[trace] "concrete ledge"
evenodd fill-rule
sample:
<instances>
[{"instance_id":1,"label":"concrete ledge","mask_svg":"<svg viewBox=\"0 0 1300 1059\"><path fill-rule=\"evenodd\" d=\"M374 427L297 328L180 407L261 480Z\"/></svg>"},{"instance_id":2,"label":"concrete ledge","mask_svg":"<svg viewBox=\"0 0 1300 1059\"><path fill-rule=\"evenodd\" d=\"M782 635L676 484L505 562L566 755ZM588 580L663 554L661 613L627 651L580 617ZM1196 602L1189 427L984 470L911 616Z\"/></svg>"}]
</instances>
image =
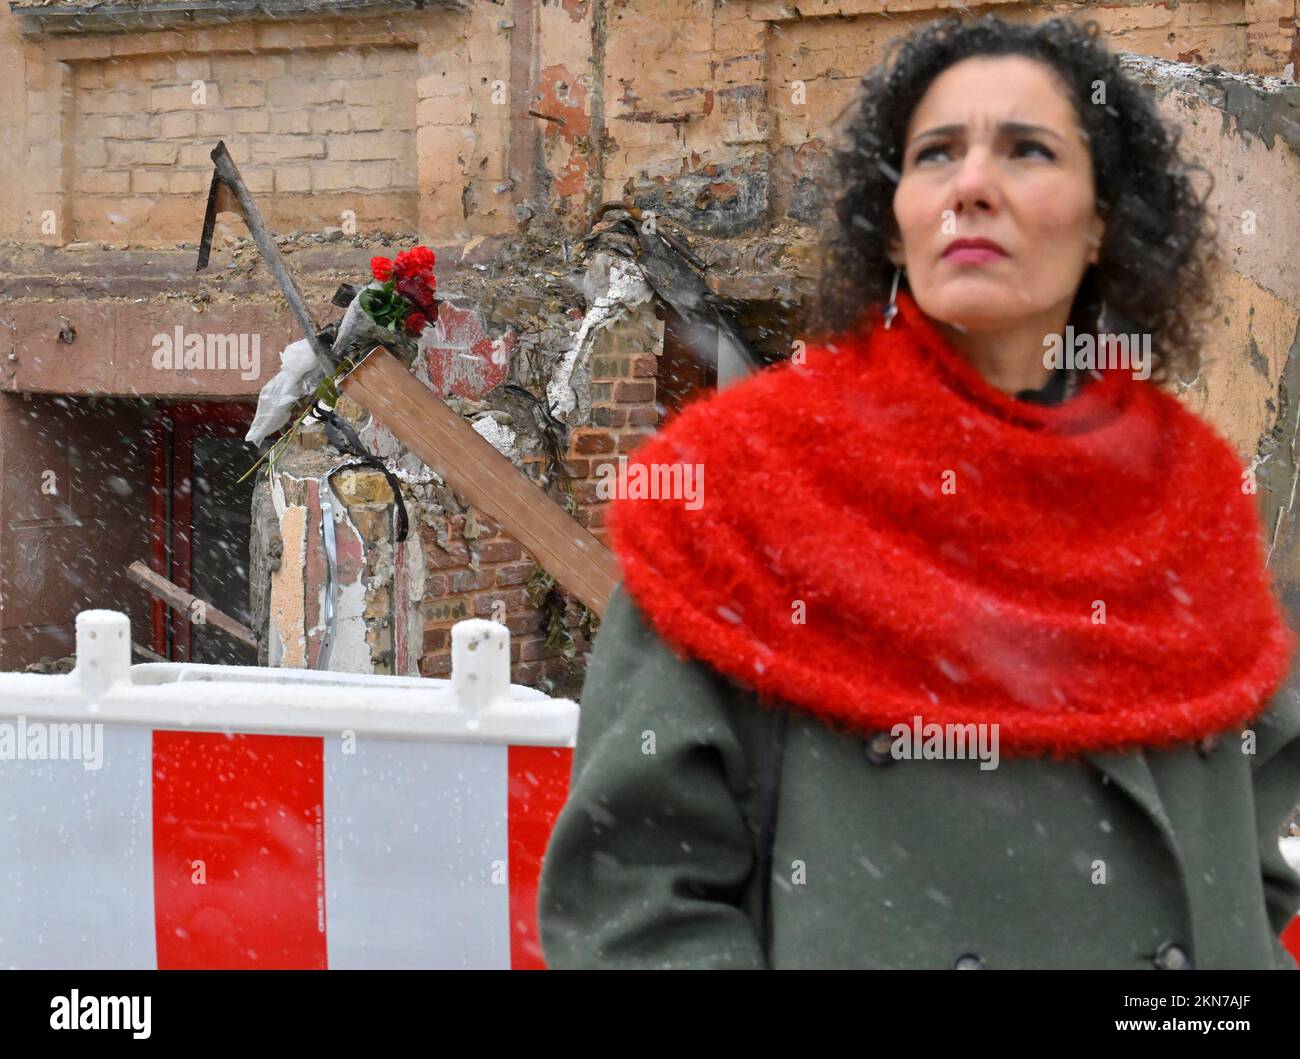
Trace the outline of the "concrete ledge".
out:
<instances>
[{"instance_id":1,"label":"concrete ledge","mask_svg":"<svg viewBox=\"0 0 1300 1059\"><path fill-rule=\"evenodd\" d=\"M206 25L222 25L237 21L313 18L337 16L372 16L435 9L464 10L463 0L257 0L202 0L194 4L181 0L119 0L102 3L81 2L70 0L55 4L37 5L34 0L11 0L10 6L24 32L51 34L112 33Z\"/></svg>"},{"instance_id":2,"label":"concrete ledge","mask_svg":"<svg viewBox=\"0 0 1300 1059\"><path fill-rule=\"evenodd\" d=\"M1215 65L1205 66L1128 53L1121 56L1122 67L1133 80L1164 93L1180 91L1198 96L1223 113L1226 122L1231 121L1236 131L1257 137L1271 151L1279 137L1300 157L1300 84L1279 78L1229 71Z\"/></svg>"}]
</instances>

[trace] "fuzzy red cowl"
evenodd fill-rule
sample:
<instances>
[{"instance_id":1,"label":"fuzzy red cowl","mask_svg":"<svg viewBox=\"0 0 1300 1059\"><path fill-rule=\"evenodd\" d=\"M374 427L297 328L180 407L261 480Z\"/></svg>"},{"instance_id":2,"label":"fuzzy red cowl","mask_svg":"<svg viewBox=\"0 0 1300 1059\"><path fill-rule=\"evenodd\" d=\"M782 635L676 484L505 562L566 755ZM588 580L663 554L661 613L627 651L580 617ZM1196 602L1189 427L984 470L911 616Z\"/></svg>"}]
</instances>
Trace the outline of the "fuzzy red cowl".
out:
<instances>
[{"instance_id":1,"label":"fuzzy red cowl","mask_svg":"<svg viewBox=\"0 0 1300 1059\"><path fill-rule=\"evenodd\" d=\"M610 533L627 589L654 629L681 654L699 659L767 700L782 700L847 730L869 733L901 724L996 723L1003 755L1053 754L1173 744L1244 725L1261 712L1285 676L1294 644L1264 564L1261 523L1238 456L1211 427L1168 394L1122 369L1103 370L1063 405L1045 406L1021 402L989 385L901 290L898 317L888 331L868 312L860 330L688 406L631 456L625 486L669 464L703 475L698 499L617 499L610 510Z\"/></svg>"}]
</instances>

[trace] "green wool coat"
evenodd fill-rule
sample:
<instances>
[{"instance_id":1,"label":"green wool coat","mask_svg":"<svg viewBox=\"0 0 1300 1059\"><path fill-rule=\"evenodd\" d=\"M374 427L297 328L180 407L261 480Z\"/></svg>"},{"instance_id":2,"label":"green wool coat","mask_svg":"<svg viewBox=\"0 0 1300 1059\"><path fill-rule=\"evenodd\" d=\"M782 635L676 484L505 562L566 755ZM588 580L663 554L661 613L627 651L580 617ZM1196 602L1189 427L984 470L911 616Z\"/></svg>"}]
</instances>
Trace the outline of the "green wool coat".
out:
<instances>
[{"instance_id":1,"label":"green wool coat","mask_svg":"<svg viewBox=\"0 0 1300 1059\"><path fill-rule=\"evenodd\" d=\"M620 582L609 602L593 648L584 690L568 800L557 820L543 862L537 911L544 954L550 968L1111 968L1122 969L1297 968L1277 937L1300 906L1300 880L1277 849L1280 826L1300 797L1300 700L1289 682L1254 725L1255 753L1244 753L1240 733L1230 732L1213 746L1091 755L1064 761L1004 758L990 771L971 760L899 760L800 711L790 711L777 801L770 888L770 927L765 927L759 850L760 780L777 712L703 663L681 657L652 631Z\"/></svg>"}]
</instances>

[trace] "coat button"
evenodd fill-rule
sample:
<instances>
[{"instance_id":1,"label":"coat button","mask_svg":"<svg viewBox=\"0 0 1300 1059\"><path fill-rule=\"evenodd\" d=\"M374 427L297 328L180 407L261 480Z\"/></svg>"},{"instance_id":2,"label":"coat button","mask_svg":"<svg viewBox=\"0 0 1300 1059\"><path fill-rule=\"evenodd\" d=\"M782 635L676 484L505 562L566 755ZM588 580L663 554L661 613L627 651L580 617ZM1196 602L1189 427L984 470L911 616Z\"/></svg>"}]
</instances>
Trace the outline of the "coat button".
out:
<instances>
[{"instance_id":1,"label":"coat button","mask_svg":"<svg viewBox=\"0 0 1300 1059\"><path fill-rule=\"evenodd\" d=\"M1192 970L1192 961L1184 949L1172 942L1165 942L1157 949L1153 959L1155 967L1162 970Z\"/></svg>"},{"instance_id":2,"label":"coat button","mask_svg":"<svg viewBox=\"0 0 1300 1059\"><path fill-rule=\"evenodd\" d=\"M957 958L953 965L954 969L961 970L973 970L986 969L985 965L981 958L974 954L967 953L962 955Z\"/></svg>"},{"instance_id":3,"label":"coat button","mask_svg":"<svg viewBox=\"0 0 1300 1059\"><path fill-rule=\"evenodd\" d=\"M888 730L881 730L873 735L865 744L864 751L866 759L873 764L884 765L893 763L895 759L891 752L893 740Z\"/></svg>"}]
</instances>

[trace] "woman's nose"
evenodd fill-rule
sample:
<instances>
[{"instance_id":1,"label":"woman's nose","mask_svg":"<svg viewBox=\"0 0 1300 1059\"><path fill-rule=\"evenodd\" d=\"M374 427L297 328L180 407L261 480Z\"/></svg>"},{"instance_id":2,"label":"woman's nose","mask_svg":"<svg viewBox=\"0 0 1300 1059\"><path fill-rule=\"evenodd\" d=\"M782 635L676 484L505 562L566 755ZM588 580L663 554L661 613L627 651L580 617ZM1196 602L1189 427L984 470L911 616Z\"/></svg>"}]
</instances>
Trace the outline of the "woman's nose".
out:
<instances>
[{"instance_id":1,"label":"woman's nose","mask_svg":"<svg viewBox=\"0 0 1300 1059\"><path fill-rule=\"evenodd\" d=\"M974 209L991 210L999 199L996 169L988 151L977 147L968 151L962 159L957 171L953 188L954 199L952 208L959 213Z\"/></svg>"}]
</instances>

